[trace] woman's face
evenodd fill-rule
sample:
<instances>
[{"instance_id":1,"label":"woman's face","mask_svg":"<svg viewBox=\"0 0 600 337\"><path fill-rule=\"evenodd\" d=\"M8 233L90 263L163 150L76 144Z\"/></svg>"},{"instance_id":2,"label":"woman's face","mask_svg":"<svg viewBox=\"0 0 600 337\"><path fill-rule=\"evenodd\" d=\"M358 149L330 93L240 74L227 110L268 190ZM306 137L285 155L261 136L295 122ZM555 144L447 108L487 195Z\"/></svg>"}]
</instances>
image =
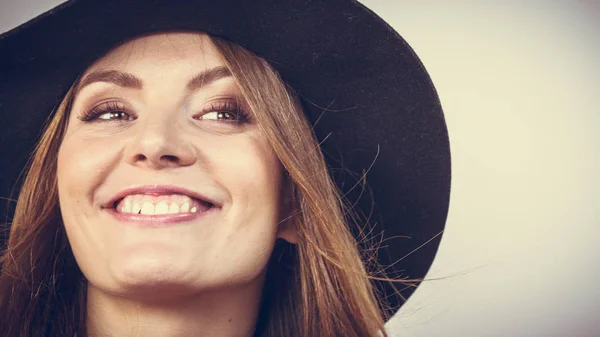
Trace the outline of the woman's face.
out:
<instances>
[{"instance_id":1,"label":"woman's face","mask_svg":"<svg viewBox=\"0 0 600 337\"><path fill-rule=\"evenodd\" d=\"M262 276L277 236L293 242L291 229L278 225L280 218L280 195L282 168L270 145L260 132L233 79L228 73L213 44L204 35L189 33L169 33L139 38L119 46L86 70L69 118L66 134L59 151L57 167L60 208L70 243L80 268L92 286L114 294L140 293L165 296L246 284L258 280ZM92 120L80 120L89 111L93 111ZM249 123L241 115L245 113L249 115Z\"/></svg>"}]
</instances>

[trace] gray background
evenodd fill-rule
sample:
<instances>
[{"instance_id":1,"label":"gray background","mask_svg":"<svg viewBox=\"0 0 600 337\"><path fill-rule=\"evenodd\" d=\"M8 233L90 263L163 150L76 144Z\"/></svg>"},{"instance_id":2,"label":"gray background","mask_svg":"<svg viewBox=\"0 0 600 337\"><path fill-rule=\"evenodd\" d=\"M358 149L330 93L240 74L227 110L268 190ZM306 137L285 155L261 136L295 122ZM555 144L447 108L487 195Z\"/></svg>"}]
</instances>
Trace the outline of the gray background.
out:
<instances>
[{"instance_id":1,"label":"gray background","mask_svg":"<svg viewBox=\"0 0 600 337\"><path fill-rule=\"evenodd\" d=\"M600 236L599 150L600 140L600 109L597 98L600 93L600 3L596 1L401 1L363 0L365 4L391 24L413 47L427 68L437 88L445 111L450 134L453 160L453 182L448 222L438 256L425 282L397 315L387 325L392 336L413 337L561 336L580 337L600 337L600 290L597 285L600 262L597 240ZM0 33L62 2L45 0L0 0Z\"/></svg>"}]
</instances>

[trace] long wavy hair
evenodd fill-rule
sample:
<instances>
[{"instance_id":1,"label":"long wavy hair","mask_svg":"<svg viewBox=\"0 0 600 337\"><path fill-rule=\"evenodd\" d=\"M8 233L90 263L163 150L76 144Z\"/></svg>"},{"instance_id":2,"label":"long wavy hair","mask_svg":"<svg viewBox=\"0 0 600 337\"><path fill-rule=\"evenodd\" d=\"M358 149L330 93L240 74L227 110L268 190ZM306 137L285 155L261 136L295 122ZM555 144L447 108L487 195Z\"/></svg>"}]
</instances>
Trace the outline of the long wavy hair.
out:
<instances>
[{"instance_id":1,"label":"long wavy hair","mask_svg":"<svg viewBox=\"0 0 600 337\"><path fill-rule=\"evenodd\" d=\"M267 274L255 337L350 337L387 336L376 289L371 285L368 267L374 259L373 254L360 251L344 215L349 210L330 175L316 137L303 112L299 99L267 62L240 46L222 39L211 37L256 117L260 129L268 139L284 168L284 203L291 211L284 221L291 221L298 237L295 246L278 239L267 268ZM86 336L86 295L87 283L73 256L62 221L57 192L57 154L63 138L74 98L77 79L45 126L43 134L28 162L11 226L8 244L0 258L0 335L4 337L29 336Z\"/></svg>"}]
</instances>

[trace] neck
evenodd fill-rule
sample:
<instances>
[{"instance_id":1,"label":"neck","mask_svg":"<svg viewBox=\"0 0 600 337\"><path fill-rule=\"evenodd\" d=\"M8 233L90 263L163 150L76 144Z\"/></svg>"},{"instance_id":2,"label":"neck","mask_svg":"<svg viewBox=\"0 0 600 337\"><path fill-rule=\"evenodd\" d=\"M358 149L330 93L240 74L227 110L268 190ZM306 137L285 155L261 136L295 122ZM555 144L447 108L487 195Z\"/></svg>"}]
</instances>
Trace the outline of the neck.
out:
<instances>
[{"instance_id":1,"label":"neck","mask_svg":"<svg viewBox=\"0 0 600 337\"><path fill-rule=\"evenodd\" d=\"M143 300L111 295L88 284L87 299L87 316L86 321L88 337L103 336L141 336L152 337L156 336L167 337L199 336L206 337L253 337L260 304L262 281L243 288L227 289L169 299L153 300Z\"/></svg>"}]
</instances>

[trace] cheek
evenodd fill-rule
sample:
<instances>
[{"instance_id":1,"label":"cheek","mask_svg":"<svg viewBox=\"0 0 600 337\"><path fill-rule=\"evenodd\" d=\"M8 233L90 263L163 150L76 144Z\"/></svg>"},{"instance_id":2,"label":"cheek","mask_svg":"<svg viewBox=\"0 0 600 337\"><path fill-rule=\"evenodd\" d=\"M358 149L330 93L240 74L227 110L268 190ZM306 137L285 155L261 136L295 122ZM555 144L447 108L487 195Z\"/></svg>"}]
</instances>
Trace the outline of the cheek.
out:
<instances>
[{"instance_id":1,"label":"cheek","mask_svg":"<svg viewBox=\"0 0 600 337\"><path fill-rule=\"evenodd\" d=\"M268 210L276 207L279 202L279 195L281 171L279 162L272 150L267 145L260 141L249 142L230 155L226 162L222 163L223 171L227 173L223 177L226 181L228 189L231 191L234 202L257 206L257 210Z\"/></svg>"},{"instance_id":2,"label":"cheek","mask_svg":"<svg viewBox=\"0 0 600 337\"><path fill-rule=\"evenodd\" d=\"M80 241L79 237L85 229L80 227L93 217L95 210L93 206L93 193L102 182L110 167L114 162L110 147L102 146L96 142L91 142L75 137L66 137L59 150L57 161L57 176L59 204L64 224L72 244L76 245Z\"/></svg>"},{"instance_id":3,"label":"cheek","mask_svg":"<svg viewBox=\"0 0 600 337\"><path fill-rule=\"evenodd\" d=\"M224 153L216 166L220 181L229 191L231 195L231 208L227 213L231 227L228 239L243 245L254 245L269 252L275 239L277 226L279 220L280 202L281 166L277 158L265 140L259 140L255 139Z\"/></svg>"},{"instance_id":4,"label":"cheek","mask_svg":"<svg viewBox=\"0 0 600 337\"><path fill-rule=\"evenodd\" d=\"M105 141L91 141L75 137L66 137L59 150L57 162L57 173L59 188L59 193L62 188L63 195L67 197L73 193L78 194L86 191L89 192L94 185L99 183L103 177L103 174L108 173L109 168L116 164L115 148L107 145Z\"/></svg>"}]
</instances>

